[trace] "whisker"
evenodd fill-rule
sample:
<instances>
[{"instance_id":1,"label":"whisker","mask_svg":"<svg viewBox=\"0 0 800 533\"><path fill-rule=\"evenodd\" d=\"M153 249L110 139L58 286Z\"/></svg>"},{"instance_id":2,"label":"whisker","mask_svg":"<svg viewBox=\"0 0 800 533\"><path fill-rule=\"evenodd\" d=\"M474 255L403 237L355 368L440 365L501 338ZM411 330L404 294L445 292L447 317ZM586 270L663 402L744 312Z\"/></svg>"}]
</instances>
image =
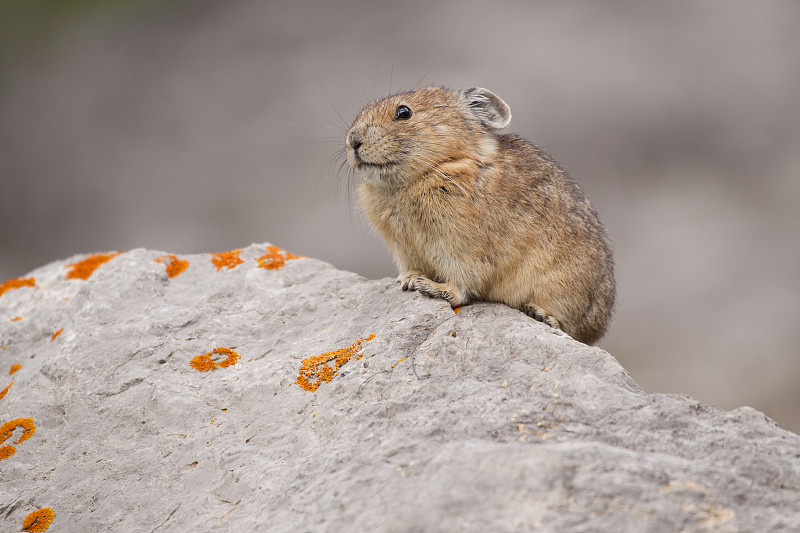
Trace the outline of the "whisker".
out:
<instances>
[{"instance_id":1,"label":"whisker","mask_svg":"<svg viewBox=\"0 0 800 533\"><path fill-rule=\"evenodd\" d=\"M329 98L320 78L317 72L316 77L318 82L323 93L324 98L328 104L336 113L339 118L346 129L350 129L348 124L339 112L337 108L333 105Z\"/></svg>"},{"instance_id":2,"label":"whisker","mask_svg":"<svg viewBox=\"0 0 800 533\"><path fill-rule=\"evenodd\" d=\"M395 44L390 71L389 90L390 95L392 91L393 70L396 56L397 48L397 44Z\"/></svg>"},{"instance_id":3,"label":"whisker","mask_svg":"<svg viewBox=\"0 0 800 533\"><path fill-rule=\"evenodd\" d=\"M466 197L469 197L469 195L465 189L456 181L449 175L434 165L431 160L420 154L419 159L420 161L428 165L428 169L433 171L440 176L457 187L463 192Z\"/></svg>"},{"instance_id":4,"label":"whisker","mask_svg":"<svg viewBox=\"0 0 800 533\"><path fill-rule=\"evenodd\" d=\"M378 73L380 65L380 54L376 63L376 65L375 72L373 81L372 92L372 98L369 100L374 100L375 98L375 90L377 78Z\"/></svg>"},{"instance_id":5,"label":"whisker","mask_svg":"<svg viewBox=\"0 0 800 533\"><path fill-rule=\"evenodd\" d=\"M425 71L422 76L416 83L413 87L418 88L420 84L426 77L429 73L440 56L445 47L448 43L452 37L454 30L454 26L450 31L450 32L447 38L437 52L435 56Z\"/></svg>"},{"instance_id":6,"label":"whisker","mask_svg":"<svg viewBox=\"0 0 800 533\"><path fill-rule=\"evenodd\" d=\"M336 174L338 181L338 176L343 166L347 161L342 150L338 150L326 157L317 174L316 186L319 186L322 181L323 176L327 174L334 165L340 162L339 169Z\"/></svg>"}]
</instances>

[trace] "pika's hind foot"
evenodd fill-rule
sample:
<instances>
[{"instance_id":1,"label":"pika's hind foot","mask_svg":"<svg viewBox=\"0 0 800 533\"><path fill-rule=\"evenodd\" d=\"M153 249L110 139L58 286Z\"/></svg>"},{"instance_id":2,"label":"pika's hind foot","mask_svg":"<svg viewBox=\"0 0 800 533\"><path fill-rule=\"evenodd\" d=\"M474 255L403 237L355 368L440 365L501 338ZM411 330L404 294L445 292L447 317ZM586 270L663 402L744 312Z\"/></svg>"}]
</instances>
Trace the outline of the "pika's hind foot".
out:
<instances>
[{"instance_id":1,"label":"pika's hind foot","mask_svg":"<svg viewBox=\"0 0 800 533\"><path fill-rule=\"evenodd\" d=\"M556 329L561 329L559 322L551 315L547 313L544 309L532 304L524 304L520 310L530 317L536 320L544 323Z\"/></svg>"},{"instance_id":2,"label":"pika's hind foot","mask_svg":"<svg viewBox=\"0 0 800 533\"><path fill-rule=\"evenodd\" d=\"M403 290L415 290L428 297L446 300L453 308L458 307L467 302L460 291L448 284L435 282L426 277L419 272L409 272L400 275L399 279Z\"/></svg>"}]
</instances>

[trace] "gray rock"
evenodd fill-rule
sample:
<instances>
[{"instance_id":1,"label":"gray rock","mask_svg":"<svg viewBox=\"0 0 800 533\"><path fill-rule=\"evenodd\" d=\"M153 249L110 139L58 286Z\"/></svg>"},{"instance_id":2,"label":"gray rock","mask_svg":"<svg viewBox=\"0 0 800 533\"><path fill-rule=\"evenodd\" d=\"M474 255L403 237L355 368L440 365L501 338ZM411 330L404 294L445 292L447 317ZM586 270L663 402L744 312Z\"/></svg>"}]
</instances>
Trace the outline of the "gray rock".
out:
<instances>
[{"instance_id":1,"label":"gray rock","mask_svg":"<svg viewBox=\"0 0 800 533\"><path fill-rule=\"evenodd\" d=\"M583 345L503 305L474 304L454 313L446 303L403 291L389 279L370 281L311 258L289 259L281 270L262 269L254 259L265 252L265 245L252 245L241 252L242 264L217 271L207 255L190 255L188 270L169 279L156 251L134 250L114 257L85 280L66 279L67 265L84 257L52 263L31 273L38 287L9 290L0 297L0 389L15 381L0 403L0 423L32 417L36 432L0 464L0 520L4 530L19 531L26 515L40 507L52 507L55 531L429 531L718 531L797 531L800 524L800 439L749 407L726 412L682 396L644 393L609 353ZM303 359L351 346L361 338L361 351L342 365L337 375L311 393L296 384ZM235 364L199 373L189 361L217 347L228 347L241 356ZM7 369L17 362L24 366L11 377Z\"/></svg>"}]
</instances>

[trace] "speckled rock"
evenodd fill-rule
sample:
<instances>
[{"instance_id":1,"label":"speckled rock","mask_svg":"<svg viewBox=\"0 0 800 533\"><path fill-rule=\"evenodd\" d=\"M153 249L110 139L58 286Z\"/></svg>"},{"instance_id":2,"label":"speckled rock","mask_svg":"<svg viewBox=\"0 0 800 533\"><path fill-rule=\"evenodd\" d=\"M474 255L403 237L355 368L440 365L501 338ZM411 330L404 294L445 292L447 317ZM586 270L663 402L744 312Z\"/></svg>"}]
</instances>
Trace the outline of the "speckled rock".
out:
<instances>
[{"instance_id":1,"label":"speckled rock","mask_svg":"<svg viewBox=\"0 0 800 533\"><path fill-rule=\"evenodd\" d=\"M749 407L726 412L682 396L644 393L609 353L583 345L503 305L475 304L454 313L446 303L403 291L390 279L371 281L313 259L267 252L266 245L252 245L219 270L208 255L179 256L189 267L170 279L160 251L134 250L110 258L85 280L65 278L81 255L32 271L36 286L13 288L0 296L0 390L13 382L0 404L0 423L31 418L36 431L25 441L21 425L0 446L15 446L14 453L0 462L0 522L3 530L18 531L27 515L43 506L54 509L53 531L390 531L643 531L800 531L800 439ZM344 349L314 393L296 384L304 359ZM203 373L193 368L192 360L219 347L231 349L240 357ZM12 364L23 368L9 376Z\"/></svg>"}]
</instances>

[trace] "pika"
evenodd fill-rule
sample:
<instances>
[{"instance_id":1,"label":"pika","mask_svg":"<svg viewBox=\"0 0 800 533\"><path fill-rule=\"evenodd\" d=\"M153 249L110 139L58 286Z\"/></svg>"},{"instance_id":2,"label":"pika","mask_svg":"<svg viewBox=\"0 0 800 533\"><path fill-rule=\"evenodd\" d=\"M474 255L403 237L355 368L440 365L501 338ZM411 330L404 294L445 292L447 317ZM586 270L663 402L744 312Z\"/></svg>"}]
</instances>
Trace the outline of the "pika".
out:
<instances>
[{"instance_id":1,"label":"pika","mask_svg":"<svg viewBox=\"0 0 800 533\"><path fill-rule=\"evenodd\" d=\"M516 135L497 133L511 122L510 106L489 90L476 87L461 91L438 87L426 87L371 102L361 110L346 135L346 159L362 179L356 194L368 220L384 239L398 266L402 290L415 290L427 296L446 300L454 308L476 301L499 302L519 310L589 345L600 340L608 326L616 297L611 246L604 227L583 192L554 159L533 144Z\"/></svg>"}]
</instances>

